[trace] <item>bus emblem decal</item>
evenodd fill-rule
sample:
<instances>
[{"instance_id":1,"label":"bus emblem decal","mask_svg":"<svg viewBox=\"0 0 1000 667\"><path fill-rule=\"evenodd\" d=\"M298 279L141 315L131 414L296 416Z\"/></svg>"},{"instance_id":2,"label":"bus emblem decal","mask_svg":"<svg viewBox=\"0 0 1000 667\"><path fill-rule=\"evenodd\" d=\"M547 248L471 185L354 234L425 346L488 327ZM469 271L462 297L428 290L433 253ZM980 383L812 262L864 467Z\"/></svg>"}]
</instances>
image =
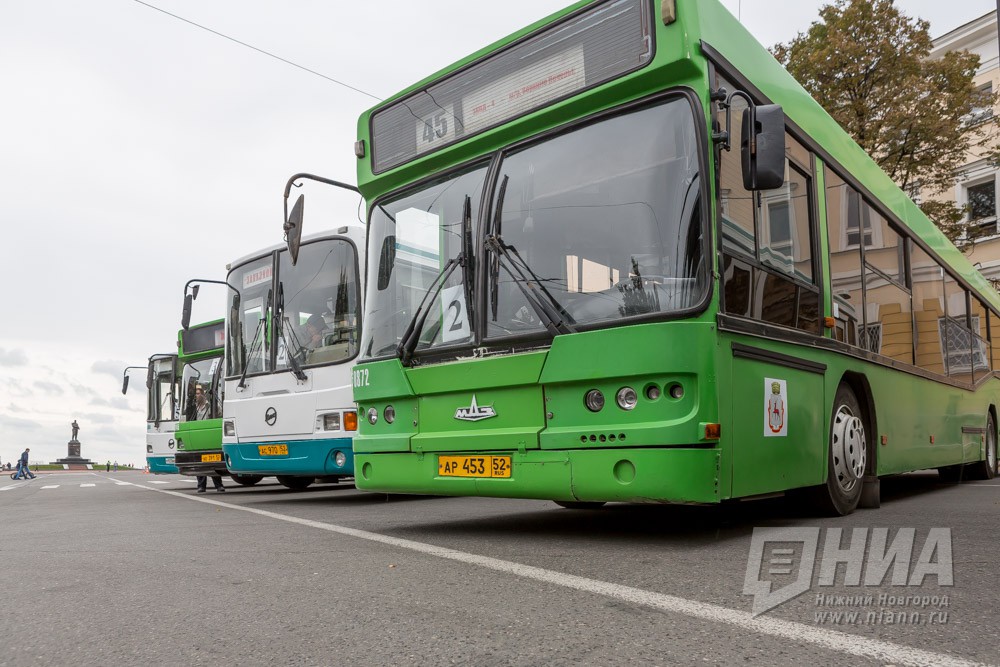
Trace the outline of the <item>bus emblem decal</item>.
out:
<instances>
[{"instance_id":1,"label":"bus emblem decal","mask_svg":"<svg viewBox=\"0 0 1000 667\"><path fill-rule=\"evenodd\" d=\"M275 408L270 407L266 410L264 419L267 425L271 426L275 424L277 419L277 414Z\"/></svg>"},{"instance_id":2,"label":"bus emblem decal","mask_svg":"<svg viewBox=\"0 0 1000 667\"><path fill-rule=\"evenodd\" d=\"M787 437L786 413L787 399L787 384L785 380L765 378L765 422L764 437Z\"/></svg>"},{"instance_id":3,"label":"bus emblem decal","mask_svg":"<svg viewBox=\"0 0 1000 667\"><path fill-rule=\"evenodd\" d=\"M474 422L498 416L493 407L489 406L479 407L474 393L470 407L461 407L457 409L454 418L458 420L469 421Z\"/></svg>"}]
</instances>

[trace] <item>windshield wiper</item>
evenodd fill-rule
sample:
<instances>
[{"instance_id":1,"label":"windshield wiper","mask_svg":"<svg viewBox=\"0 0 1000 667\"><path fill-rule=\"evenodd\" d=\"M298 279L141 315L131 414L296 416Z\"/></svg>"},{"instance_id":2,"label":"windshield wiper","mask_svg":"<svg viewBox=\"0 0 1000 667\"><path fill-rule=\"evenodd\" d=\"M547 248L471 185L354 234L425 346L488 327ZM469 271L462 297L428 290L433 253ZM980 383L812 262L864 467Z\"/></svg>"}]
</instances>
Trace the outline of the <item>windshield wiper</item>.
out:
<instances>
[{"instance_id":1,"label":"windshield wiper","mask_svg":"<svg viewBox=\"0 0 1000 667\"><path fill-rule=\"evenodd\" d=\"M285 328L284 324L286 320L283 311L284 305L283 282L279 282L276 303L276 331L279 340L285 343L286 358L291 369L296 378L301 382L305 382L309 378L302 369L296 357L297 353L303 349L296 337L295 341L297 348L294 353L291 350L290 342L285 335Z\"/></svg>"},{"instance_id":2,"label":"windshield wiper","mask_svg":"<svg viewBox=\"0 0 1000 667\"><path fill-rule=\"evenodd\" d=\"M257 325L254 337L248 352L245 347L242 355L243 370L237 387L241 389L245 387L245 380L249 367L247 360L248 357L252 357L257 345L257 342L266 324L266 314L270 309L271 294L269 290L265 307L262 312L262 316Z\"/></svg>"},{"instance_id":3,"label":"windshield wiper","mask_svg":"<svg viewBox=\"0 0 1000 667\"><path fill-rule=\"evenodd\" d=\"M461 244L462 248L457 256L449 260L428 287L418 307L403 333L396 350L398 356L405 367L411 360L430 310L425 308L441 291L456 267L462 266L464 287L467 300L466 309L471 307L470 265L471 239L471 198L467 194L464 201L461 235Z\"/></svg>"},{"instance_id":4,"label":"windshield wiper","mask_svg":"<svg viewBox=\"0 0 1000 667\"><path fill-rule=\"evenodd\" d=\"M557 299L552 296L545 287L542 280L528 265L513 246L505 244L501 235L502 208L510 176L505 175L500 187L493 224L493 233L485 238L485 245L494 254L494 259L491 263L490 280L492 313L493 321L497 321L499 274L501 258L505 259L504 269L521 291L528 303L540 318L547 329L553 336L564 333L573 333L572 319Z\"/></svg>"}]
</instances>

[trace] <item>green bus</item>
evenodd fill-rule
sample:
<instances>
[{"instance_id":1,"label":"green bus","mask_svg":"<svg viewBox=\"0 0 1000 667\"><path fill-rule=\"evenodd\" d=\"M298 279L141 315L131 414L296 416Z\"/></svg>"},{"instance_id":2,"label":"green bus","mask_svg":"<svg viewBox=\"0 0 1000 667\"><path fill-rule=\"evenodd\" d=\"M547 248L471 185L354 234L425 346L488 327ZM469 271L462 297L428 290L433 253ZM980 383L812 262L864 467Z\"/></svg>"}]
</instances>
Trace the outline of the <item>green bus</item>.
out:
<instances>
[{"instance_id":1,"label":"green bus","mask_svg":"<svg viewBox=\"0 0 1000 667\"><path fill-rule=\"evenodd\" d=\"M589 0L570 7L464 59L360 116L357 181L368 205L368 275L361 357L352 374L361 425L354 443L357 488L385 492L548 499L574 509L609 502L711 503L801 489L835 515L878 504L879 476L935 467L947 478L996 475L997 407L1000 397L1000 299L985 279L717 0Z\"/></svg>"},{"instance_id":2,"label":"green bus","mask_svg":"<svg viewBox=\"0 0 1000 667\"><path fill-rule=\"evenodd\" d=\"M178 366L180 377L179 421L176 432L177 449L174 463L180 473L186 475L229 475L222 452L223 367L225 336L225 321L221 319L181 329L178 334Z\"/></svg>"}]
</instances>

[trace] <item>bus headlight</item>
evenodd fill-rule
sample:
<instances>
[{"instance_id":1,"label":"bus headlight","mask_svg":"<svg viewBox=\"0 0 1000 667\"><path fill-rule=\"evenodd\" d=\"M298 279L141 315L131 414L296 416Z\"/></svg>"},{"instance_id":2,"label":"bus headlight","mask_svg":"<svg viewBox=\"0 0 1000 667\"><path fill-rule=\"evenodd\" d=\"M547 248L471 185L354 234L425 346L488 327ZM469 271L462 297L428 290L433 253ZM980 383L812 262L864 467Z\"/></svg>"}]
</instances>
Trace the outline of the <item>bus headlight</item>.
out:
<instances>
[{"instance_id":1,"label":"bus headlight","mask_svg":"<svg viewBox=\"0 0 1000 667\"><path fill-rule=\"evenodd\" d=\"M336 451L334 455L335 464L339 467L343 467L346 463L346 455L341 451Z\"/></svg>"},{"instance_id":2,"label":"bus headlight","mask_svg":"<svg viewBox=\"0 0 1000 667\"><path fill-rule=\"evenodd\" d=\"M234 422L230 420L227 420L223 422L224 434L227 437L233 437L236 435L236 431Z\"/></svg>"},{"instance_id":3,"label":"bus headlight","mask_svg":"<svg viewBox=\"0 0 1000 667\"><path fill-rule=\"evenodd\" d=\"M603 394L600 390L592 389L585 396L585 404L588 409L593 412L598 412L602 410L605 404L605 399Z\"/></svg>"},{"instance_id":4,"label":"bus headlight","mask_svg":"<svg viewBox=\"0 0 1000 667\"><path fill-rule=\"evenodd\" d=\"M178 438L177 441L177 449L180 450L184 450L185 448L182 439Z\"/></svg>"},{"instance_id":5,"label":"bus headlight","mask_svg":"<svg viewBox=\"0 0 1000 667\"><path fill-rule=\"evenodd\" d=\"M626 410L631 410L635 408L637 404L638 398L636 391L630 387L623 387L616 393L616 402L621 409Z\"/></svg>"},{"instance_id":6,"label":"bus headlight","mask_svg":"<svg viewBox=\"0 0 1000 667\"><path fill-rule=\"evenodd\" d=\"M385 409L383 413L386 423L391 424L394 422L396 414L393 405L388 405Z\"/></svg>"},{"instance_id":7,"label":"bus headlight","mask_svg":"<svg viewBox=\"0 0 1000 667\"><path fill-rule=\"evenodd\" d=\"M367 419L371 425L375 425L378 420L378 410L372 406L367 412Z\"/></svg>"},{"instance_id":8,"label":"bus headlight","mask_svg":"<svg viewBox=\"0 0 1000 667\"><path fill-rule=\"evenodd\" d=\"M322 415L323 430L330 431L339 431L341 423L340 413L330 413Z\"/></svg>"},{"instance_id":9,"label":"bus headlight","mask_svg":"<svg viewBox=\"0 0 1000 667\"><path fill-rule=\"evenodd\" d=\"M146 445L147 453L151 453L153 452L153 448L152 445Z\"/></svg>"}]
</instances>

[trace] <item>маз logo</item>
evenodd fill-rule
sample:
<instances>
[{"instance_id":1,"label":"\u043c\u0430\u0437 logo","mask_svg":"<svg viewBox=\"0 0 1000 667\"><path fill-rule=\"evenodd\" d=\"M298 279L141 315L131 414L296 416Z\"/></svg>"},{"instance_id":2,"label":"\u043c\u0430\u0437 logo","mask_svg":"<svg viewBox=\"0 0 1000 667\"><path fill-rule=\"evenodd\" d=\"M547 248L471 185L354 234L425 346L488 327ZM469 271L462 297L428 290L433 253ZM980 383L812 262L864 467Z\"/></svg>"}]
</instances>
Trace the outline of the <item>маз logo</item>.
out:
<instances>
[{"instance_id":1,"label":"\u043c\u0430\u0437 logo","mask_svg":"<svg viewBox=\"0 0 1000 667\"><path fill-rule=\"evenodd\" d=\"M498 416L493 407L489 406L479 407L474 393L470 407L461 407L457 409L454 418L458 420L469 421L475 422Z\"/></svg>"}]
</instances>

